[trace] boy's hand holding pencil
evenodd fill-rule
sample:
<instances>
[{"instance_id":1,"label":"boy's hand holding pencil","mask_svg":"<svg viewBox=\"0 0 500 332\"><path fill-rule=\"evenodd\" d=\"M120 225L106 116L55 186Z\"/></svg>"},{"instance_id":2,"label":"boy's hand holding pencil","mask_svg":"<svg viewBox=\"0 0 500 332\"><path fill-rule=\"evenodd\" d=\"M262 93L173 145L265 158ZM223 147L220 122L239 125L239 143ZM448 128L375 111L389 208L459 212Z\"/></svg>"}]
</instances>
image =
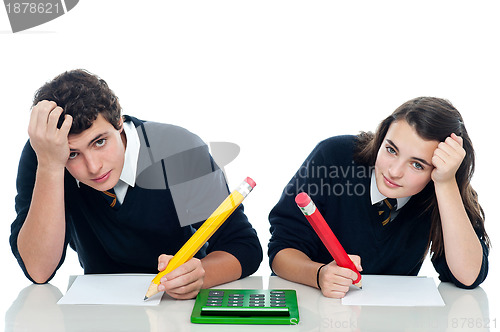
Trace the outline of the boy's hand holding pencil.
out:
<instances>
[{"instance_id":1,"label":"boy's hand holding pencil","mask_svg":"<svg viewBox=\"0 0 500 332\"><path fill-rule=\"evenodd\" d=\"M165 291L170 296L176 299L190 299L195 297L199 292L202 287L205 274L205 271L200 260L193 257L185 263L179 266L179 267L163 276L160 280L160 284L158 286L158 291ZM173 256L164 254L159 257L158 271L160 272L164 271Z\"/></svg>"}]
</instances>

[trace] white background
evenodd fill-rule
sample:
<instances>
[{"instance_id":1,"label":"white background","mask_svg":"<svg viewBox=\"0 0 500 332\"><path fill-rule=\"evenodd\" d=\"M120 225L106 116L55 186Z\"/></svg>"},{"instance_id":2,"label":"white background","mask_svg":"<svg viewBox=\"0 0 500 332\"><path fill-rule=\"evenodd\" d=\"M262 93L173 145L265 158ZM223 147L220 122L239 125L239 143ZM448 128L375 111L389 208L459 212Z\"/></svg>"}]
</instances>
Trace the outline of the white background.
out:
<instances>
[{"instance_id":1,"label":"white background","mask_svg":"<svg viewBox=\"0 0 500 332\"><path fill-rule=\"evenodd\" d=\"M312 149L321 139L340 134L355 134L362 130L374 130L379 122L405 101L421 95L448 98L461 112L476 150L477 166L473 183L486 214L486 227L494 246L490 254L490 275L482 286L489 292L490 317L500 319L498 300L493 295L499 274L497 245L500 240L498 198L498 141L500 78L500 22L498 1L152 1L82 0L74 9L56 20L20 33L12 34L5 10L0 7L0 106L4 129L0 130L1 154L0 244L2 297L0 304L0 316L6 311L21 289L29 284L11 254L8 239L11 223L14 219L15 180L20 152L27 139L27 126L33 93L45 82L66 70L83 67L105 79L119 97L124 113L144 119L180 125L199 135L207 142L223 141L234 142L241 147L240 155L226 167L231 190L249 175L258 185L245 202L247 215L257 230L265 252L269 236L267 215L278 199L285 185ZM82 274L76 255L71 251L52 283L64 291L70 274ZM426 261L420 274L436 277L432 266ZM268 261L265 257L258 274L269 275Z\"/></svg>"}]
</instances>

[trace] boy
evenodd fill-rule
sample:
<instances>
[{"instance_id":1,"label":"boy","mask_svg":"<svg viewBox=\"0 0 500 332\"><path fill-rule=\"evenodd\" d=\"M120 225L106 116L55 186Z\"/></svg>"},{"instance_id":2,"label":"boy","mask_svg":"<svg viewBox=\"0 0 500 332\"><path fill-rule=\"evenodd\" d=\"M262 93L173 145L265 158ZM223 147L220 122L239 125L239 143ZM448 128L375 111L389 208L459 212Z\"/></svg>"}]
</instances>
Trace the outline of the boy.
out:
<instances>
[{"instance_id":1,"label":"boy","mask_svg":"<svg viewBox=\"0 0 500 332\"><path fill-rule=\"evenodd\" d=\"M63 262L68 243L78 253L80 262L86 273L156 273L166 268L169 260L217 206L229 192L222 172L213 161L206 146L196 135L176 126L142 121L130 116L122 116L118 99L103 80L83 70L74 70L60 75L40 88L35 96L28 131L30 139L23 151L18 169L16 205L17 218L12 224L10 241L12 250L27 277L35 283L47 283ZM262 259L262 250L256 234L243 212L243 207L239 207L201 250L198 255L164 277L159 289L178 299L194 298L201 288L207 288L250 275L256 271Z\"/></svg>"}]
</instances>

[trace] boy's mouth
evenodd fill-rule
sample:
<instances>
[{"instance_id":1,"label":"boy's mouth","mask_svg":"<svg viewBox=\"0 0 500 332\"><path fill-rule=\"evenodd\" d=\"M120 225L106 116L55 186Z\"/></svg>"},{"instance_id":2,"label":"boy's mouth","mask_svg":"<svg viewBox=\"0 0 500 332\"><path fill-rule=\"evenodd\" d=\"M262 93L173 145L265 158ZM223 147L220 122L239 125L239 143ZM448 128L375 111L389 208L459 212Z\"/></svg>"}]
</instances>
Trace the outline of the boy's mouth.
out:
<instances>
[{"instance_id":1,"label":"boy's mouth","mask_svg":"<svg viewBox=\"0 0 500 332\"><path fill-rule=\"evenodd\" d=\"M111 172L111 170L102 175L96 178L93 178L92 181L98 182L98 183L106 181L109 177Z\"/></svg>"}]
</instances>

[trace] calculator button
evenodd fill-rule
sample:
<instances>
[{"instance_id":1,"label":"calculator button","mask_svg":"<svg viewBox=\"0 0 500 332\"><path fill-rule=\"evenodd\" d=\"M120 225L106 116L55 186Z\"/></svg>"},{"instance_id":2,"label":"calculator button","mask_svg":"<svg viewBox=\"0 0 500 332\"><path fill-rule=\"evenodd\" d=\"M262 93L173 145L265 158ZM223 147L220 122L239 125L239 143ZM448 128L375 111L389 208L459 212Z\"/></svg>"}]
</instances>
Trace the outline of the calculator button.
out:
<instances>
[{"instance_id":1,"label":"calculator button","mask_svg":"<svg viewBox=\"0 0 500 332\"><path fill-rule=\"evenodd\" d=\"M209 294L207 295L212 296L224 296L224 291L209 291Z\"/></svg>"},{"instance_id":2,"label":"calculator button","mask_svg":"<svg viewBox=\"0 0 500 332\"><path fill-rule=\"evenodd\" d=\"M264 304L262 303L251 303L250 302L249 307L264 307Z\"/></svg>"},{"instance_id":3,"label":"calculator button","mask_svg":"<svg viewBox=\"0 0 500 332\"><path fill-rule=\"evenodd\" d=\"M243 303L241 302L237 302L233 303L228 303L227 306L230 307L242 307L243 305Z\"/></svg>"},{"instance_id":4,"label":"calculator button","mask_svg":"<svg viewBox=\"0 0 500 332\"><path fill-rule=\"evenodd\" d=\"M210 306L214 307L213 306L217 307L222 306L222 305L221 301L220 303L207 303L206 306Z\"/></svg>"},{"instance_id":5,"label":"calculator button","mask_svg":"<svg viewBox=\"0 0 500 332\"><path fill-rule=\"evenodd\" d=\"M222 301L218 302L207 302L206 304L207 306L216 305L222 305Z\"/></svg>"},{"instance_id":6,"label":"calculator button","mask_svg":"<svg viewBox=\"0 0 500 332\"><path fill-rule=\"evenodd\" d=\"M283 291L270 291L271 296L272 295L275 294L279 294L283 295L286 293Z\"/></svg>"},{"instance_id":7,"label":"calculator button","mask_svg":"<svg viewBox=\"0 0 500 332\"><path fill-rule=\"evenodd\" d=\"M221 300L224 298L221 296L210 296L206 299L211 300Z\"/></svg>"},{"instance_id":8,"label":"calculator button","mask_svg":"<svg viewBox=\"0 0 500 332\"><path fill-rule=\"evenodd\" d=\"M287 305L284 303L271 303L271 305L269 306L274 307L284 307Z\"/></svg>"}]
</instances>

